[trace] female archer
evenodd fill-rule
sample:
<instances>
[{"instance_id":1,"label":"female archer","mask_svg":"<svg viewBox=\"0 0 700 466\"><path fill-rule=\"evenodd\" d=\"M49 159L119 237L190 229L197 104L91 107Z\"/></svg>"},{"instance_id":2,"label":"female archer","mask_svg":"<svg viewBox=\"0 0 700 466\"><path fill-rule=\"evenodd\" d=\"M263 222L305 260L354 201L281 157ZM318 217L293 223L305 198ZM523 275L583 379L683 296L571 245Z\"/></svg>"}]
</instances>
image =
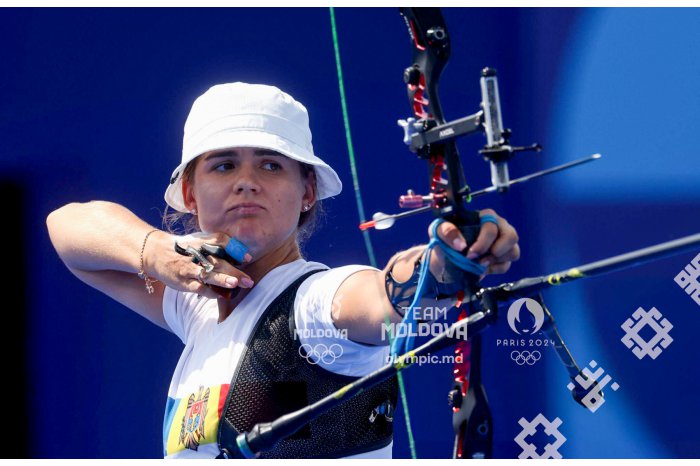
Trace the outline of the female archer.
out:
<instances>
[{"instance_id":1,"label":"female archer","mask_svg":"<svg viewBox=\"0 0 700 466\"><path fill-rule=\"evenodd\" d=\"M275 87L239 83L215 85L195 101L185 124L182 161L174 170L165 193L165 202L195 227L184 237L152 227L121 205L102 201L69 204L52 212L46 219L52 243L64 263L78 278L180 338L185 346L171 381L166 405L163 439L164 457L216 458L227 431L241 431L312 403L355 379L378 369L387 362L389 340L382 332L382 322L401 323L410 291L425 245L398 252L383 271L358 264L334 268L303 259L298 242L312 227L321 200L340 194L342 185L335 171L313 152L306 107ZM261 456L273 458L310 457L391 457L392 426L390 413L396 402L396 387L392 379L329 411ZM489 209L481 212L484 222L477 240L468 245L456 226L444 221L436 232L446 244L485 267L488 273L504 273L519 256L518 238L515 229ZM444 254L431 254L430 275L436 284L451 280L455 274ZM435 302L429 291L425 297Z\"/></svg>"}]
</instances>

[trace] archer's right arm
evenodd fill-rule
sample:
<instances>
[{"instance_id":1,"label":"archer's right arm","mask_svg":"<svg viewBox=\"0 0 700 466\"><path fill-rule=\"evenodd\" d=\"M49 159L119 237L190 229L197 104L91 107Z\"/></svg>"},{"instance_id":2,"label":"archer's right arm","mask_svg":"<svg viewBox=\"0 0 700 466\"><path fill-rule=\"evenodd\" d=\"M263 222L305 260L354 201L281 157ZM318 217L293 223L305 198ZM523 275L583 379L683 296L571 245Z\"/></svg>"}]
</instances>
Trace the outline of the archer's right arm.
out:
<instances>
[{"instance_id":1,"label":"archer's right arm","mask_svg":"<svg viewBox=\"0 0 700 466\"><path fill-rule=\"evenodd\" d=\"M153 283L154 292L150 295L146 290L144 281L137 276L141 266L141 252L146 234L155 229L120 204L102 201L94 201L86 203L70 203L52 212L46 219L51 240L59 256L71 272L82 281L109 296L159 326L169 329L163 317L162 303L165 285L178 290L194 292L209 297L216 298L216 294L196 279L200 267L192 263L189 258L175 253L173 246L174 236L159 230L150 234L143 250L143 265L146 275L159 281ZM231 276L239 278L246 275L224 263L221 267L228 267L227 273L213 273L208 279L208 283L231 288L225 281ZM211 235L211 239L203 238L200 242L205 241L226 244L221 235Z\"/></svg>"}]
</instances>

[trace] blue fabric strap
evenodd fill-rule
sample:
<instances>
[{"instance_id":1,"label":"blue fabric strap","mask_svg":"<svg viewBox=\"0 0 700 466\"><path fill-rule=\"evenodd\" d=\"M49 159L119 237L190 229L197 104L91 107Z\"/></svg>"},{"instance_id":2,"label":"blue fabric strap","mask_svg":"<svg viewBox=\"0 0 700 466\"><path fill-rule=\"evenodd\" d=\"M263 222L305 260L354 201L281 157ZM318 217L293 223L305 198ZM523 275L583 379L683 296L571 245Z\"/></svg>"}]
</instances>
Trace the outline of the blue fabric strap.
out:
<instances>
[{"instance_id":1,"label":"blue fabric strap","mask_svg":"<svg viewBox=\"0 0 700 466\"><path fill-rule=\"evenodd\" d=\"M437 219L430 225L430 230L432 238L431 242L432 244L434 240L438 246L440 246L443 251L451 262L463 271L476 275L482 275L486 269L478 263L468 259L459 252L455 250L444 242L437 234L437 230L440 224L445 221L441 219Z\"/></svg>"},{"instance_id":2,"label":"blue fabric strap","mask_svg":"<svg viewBox=\"0 0 700 466\"><path fill-rule=\"evenodd\" d=\"M431 239L427 246L422 259L418 283L413 301L407 310L400 325L404 327L405 333L394 338L391 349L391 353L395 356L404 354L413 348L415 328L417 322L416 313L421 298L425 291L427 279L429 272L430 257L435 247L440 247L451 262L460 269L468 273L480 276L485 273L486 268L475 262L467 258L447 245L437 234L437 229L444 220L440 219L435 219L430 226Z\"/></svg>"}]
</instances>

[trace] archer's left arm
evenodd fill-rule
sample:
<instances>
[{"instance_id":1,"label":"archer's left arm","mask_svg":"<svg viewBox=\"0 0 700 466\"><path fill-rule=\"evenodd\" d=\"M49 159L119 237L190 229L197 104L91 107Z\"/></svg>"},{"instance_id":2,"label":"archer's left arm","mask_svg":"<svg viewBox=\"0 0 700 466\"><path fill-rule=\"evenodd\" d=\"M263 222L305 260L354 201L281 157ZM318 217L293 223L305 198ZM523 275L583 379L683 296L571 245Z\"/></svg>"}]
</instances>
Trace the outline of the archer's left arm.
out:
<instances>
[{"instance_id":1,"label":"archer's left arm","mask_svg":"<svg viewBox=\"0 0 700 466\"><path fill-rule=\"evenodd\" d=\"M340 329L348 329L348 338L357 342L376 345L385 345L389 342L382 336L382 323L386 322L387 316L391 323L401 322L402 318L387 297L385 282L387 274L390 270L396 281L400 283L407 281L413 273L416 261L422 256L426 246L421 245L396 253L382 271L368 270L355 273L346 279L336 292L336 296L343 296L342 306L334 315L335 326ZM479 236L473 244L468 245L457 227L453 223L445 222L438 227L438 234L443 241L470 259L477 259L480 264L487 268L486 274L505 273L510 267L512 262L518 260L520 256L519 239L516 230L503 218L490 209L480 210L480 216L491 215L496 217L498 225L490 222L482 225ZM453 273L443 253L437 247L432 254L430 268L435 277L444 277L446 272ZM432 305L437 305L433 298Z\"/></svg>"}]
</instances>

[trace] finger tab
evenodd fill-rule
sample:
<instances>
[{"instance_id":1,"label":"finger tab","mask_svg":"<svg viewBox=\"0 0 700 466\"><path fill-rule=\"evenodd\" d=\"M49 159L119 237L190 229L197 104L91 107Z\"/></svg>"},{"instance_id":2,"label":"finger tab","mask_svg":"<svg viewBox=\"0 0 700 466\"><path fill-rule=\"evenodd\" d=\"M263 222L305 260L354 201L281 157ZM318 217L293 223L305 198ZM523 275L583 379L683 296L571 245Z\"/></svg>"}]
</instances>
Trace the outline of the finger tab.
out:
<instances>
[{"instance_id":1,"label":"finger tab","mask_svg":"<svg viewBox=\"0 0 700 466\"><path fill-rule=\"evenodd\" d=\"M228 255L240 263L246 262L246 256L249 256L248 251L248 247L238 240L232 237L226 245L225 249Z\"/></svg>"}]
</instances>

